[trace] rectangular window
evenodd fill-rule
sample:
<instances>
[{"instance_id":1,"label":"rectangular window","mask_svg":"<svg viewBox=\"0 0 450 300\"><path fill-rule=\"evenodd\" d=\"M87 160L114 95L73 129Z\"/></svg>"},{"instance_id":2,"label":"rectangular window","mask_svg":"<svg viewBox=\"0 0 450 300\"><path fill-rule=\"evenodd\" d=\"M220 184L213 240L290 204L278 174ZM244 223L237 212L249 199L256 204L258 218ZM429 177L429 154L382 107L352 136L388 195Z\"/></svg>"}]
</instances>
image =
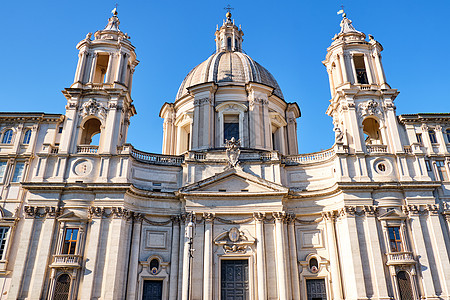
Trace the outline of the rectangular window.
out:
<instances>
[{"instance_id":1,"label":"rectangular window","mask_svg":"<svg viewBox=\"0 0 450 300\"><path fill-rule=\"evenodd\" d=\"M240 137L239 136L239 115L224 115L224 142L225 144L226 140L230 140L233 136L237 141Z\"/></svg>"},{"instance_id":2,"label":"rectangular window","mask_svg":"<svg viewBox=\"0 0 450 300\"><path fill-rule=\"evenodd\" d=\"M450 143L450 129L446 129L445 133L446 131L447 143Z\"/></svg>"},{"instance_id":3,"label":"rectangular window","mask_svg":"<svg viewBox=\"0 0 450 300\"><path fill-rule=\"evenodd\" d=\"M360 55L357 55L353 56L353 59L356 71L357 79L357 83L362 84L366 84L370 83L368 81L365 64L364 60L364 56Z\"/></svg>"},{"instance_id":4,"label":"rectangular window","mask_svg":"<svg viewBox=\"0 0 450 300\"><path fill-rule=\"evenodd\" d=\"M65 232L63 248L62 250L62 254L75 254L76 247L77 243L78 231L80 229L74 228L67 228Z\"/></svg>"},{"instance_id":5,"label":"rectangular window","mask_svg":"<svg viewBox=\"0 0 450 300\"><path fill-rule=\"evenodd\" d=\"M425 162L426 168L428 172L432 171L431 164L429 160L425 160Z\"/></svg>"},{"instance_id":6,"label":"rectangular window","mask_svg":"<svg viewBox=\"0 0 450 300\"><path fill-rule=\"evenodd\" d=\"M21 182L22 180L25 164L23 163L16 163L16 164L13 177L12 182Z\"/></svg>"},{"instance_id":7,"label":"rectangular window","mask_svg":"<svg viewBox=\"0 0 450 300\"><path fill-rule=\"evenodd\" d=\"M444 181L449 181L449 179L446 168L445 163L444 161L436 161L436 166L441 180Z\"/></svg>"},{"instance_id":8,"label":"rectangular window","mask_svg":"<svg viewBox=\"0 0 450 300\"><path fill-rule=\"evenodd\" d=\"M416 136L417 142L420 144L422 144L422 134L421 133L417 133Z\"/></svg>"},{"instance_id":9,"label":"rectangular window","mask_svg":"<svg viewBox=\"0 0 450 300\"><path fill-rule=\"evenodd\" d=\"M428 130L429 136L431 143L437 143L436 134L434 130L429 130L429 132Z\"/></svg>"},{"instance_id":10,"label":"rectangular window","mask_svg":"<svg viewBox=\"0 0 450 300\"><path fill-rule=\"evenodd\" d=\"M3 162L5 161L1 162L0 163L0 183L3 183L4 177L6 172L7 162Z\"/></svg>"},{"instance_id":11,"label":"rectangular window","mask_svg":"<svg viewBox=\"0 0 450 300\"><path fill-rule=\"evenodd\" d=\"M402 252L403 250L402 243L400 235L400 227L396 226L397 227L388 227L389 238L389 242L390 252Z\"/></svg>"},{"instance_id":12,"label":"rectangular window","mask_svg":"<svg viewBox=\"0 0 450 300\"><path fill-rule=\"evenodd\" d=\"M10 227L6 227L2 226L4 227L0 227L0 260L4 260L5 259L4 255L5 256L7 242L8 234Z\"/></svg>"}]
</instances>

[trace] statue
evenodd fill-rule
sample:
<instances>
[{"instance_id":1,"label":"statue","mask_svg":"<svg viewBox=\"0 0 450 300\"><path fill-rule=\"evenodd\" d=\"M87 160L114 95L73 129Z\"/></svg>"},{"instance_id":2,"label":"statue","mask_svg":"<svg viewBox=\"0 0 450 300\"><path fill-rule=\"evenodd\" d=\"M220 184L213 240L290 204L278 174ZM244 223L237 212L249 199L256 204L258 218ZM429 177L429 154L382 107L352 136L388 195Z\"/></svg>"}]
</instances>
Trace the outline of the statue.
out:
<instances>
[{"instance_id":1,"label":"statue","mask_svg":"<svg viewBox=\"0 0 450 300\"><path fill-rule=\"evenodd\" d=\"M236 141L234 137L232 137L231 140L226 140L226 148L227 148L226 152L228 159L229 167L235 168L235 167L239 165L239 159L240 151L239 147L241 142L240 139Z\"/></svg>"}]
</instances>

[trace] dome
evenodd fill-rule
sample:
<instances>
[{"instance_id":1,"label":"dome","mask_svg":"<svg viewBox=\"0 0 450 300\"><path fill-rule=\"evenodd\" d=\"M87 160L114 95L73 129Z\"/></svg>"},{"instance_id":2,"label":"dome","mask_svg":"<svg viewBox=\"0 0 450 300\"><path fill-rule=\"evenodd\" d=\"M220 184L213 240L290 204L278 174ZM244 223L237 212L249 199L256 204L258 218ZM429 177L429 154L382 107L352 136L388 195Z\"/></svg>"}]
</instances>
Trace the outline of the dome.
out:
<instances>
[{"instance_id":1,"label":"dome","mask_svg":"<svg viewBox=\"0 0 450 300\"><path fill-rule=\"evenodd\" d=\"M210 82L220 83L233 82L245 83L252 82L260 83L274 88L274 94L284 100L282 92L277 82L271 73L247 55L241 52L235 51L222 51L214 54L190 71L183 81L178 91L176 99L179 99L188 93L187 88L199 84Z\"/></svg>"}]
</instances>

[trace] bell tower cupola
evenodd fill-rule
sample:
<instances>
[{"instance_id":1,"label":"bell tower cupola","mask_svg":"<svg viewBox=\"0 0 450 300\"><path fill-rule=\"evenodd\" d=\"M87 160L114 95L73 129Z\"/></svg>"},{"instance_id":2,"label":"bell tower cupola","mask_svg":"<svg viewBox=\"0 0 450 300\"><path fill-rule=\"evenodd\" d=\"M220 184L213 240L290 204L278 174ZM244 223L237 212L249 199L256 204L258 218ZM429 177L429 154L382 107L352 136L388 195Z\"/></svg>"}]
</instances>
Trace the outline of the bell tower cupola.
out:
<instances>
[{"instance_id":1,"label":"bell tower cupola","mask_svg":"<svg viewBox=\"0 0 450 300\"><path fill-rule=\"evenodd\" d=\"M244 35L243 31L234 24L234 20L231 19L232 15L229 10L226 15L227 19L223 21L223 25L219 28L218 27L215 33L216 39L215 37L216 45L216 52L228 51L237 52L242 52L242 48L243 36Z\"/></svg>"},{"instance_id":2,"label":"bell tower cupola","mask_svg":"<svg viewBox=\"0 0 450 300\"><path fill-rule=\"evenodd\" d=\"M343 12L339 33L335 35L331 44L328 48L326 58L323 62L327 69L329 77L331 96L330 104L327 110L327 114L333 117L333 121L336 133L336 143L340 143L349 148L349 152L363 155L367 153L395 153L402 152L403 148L399 138L400 134L395 111L394 101L398 94L397 90L391 88L386 81L380 54L383 49L381 45L371 34L366 41L366 35L355 28L350 20Z\"/></svg>"},{"instance_id":3,"label":"bell tower cupola","mask_svg":"<svg viewBox=\"0 0 450 300\"><path fill-rule=\"evenodd\" d=\"M131 117L136 113L131 94L133 75L135 68L139 62L136 57L135 48L131 43L128 34L121 31L119 27L120 23L117 10L114 9L105 28L97 31L93 35L89 32L84 39L78 43L79 57L73 84L63 92L67 100L66 113L66 120L62 133L59 150L60 153L79 153L85 151L102 154L115 154L118 148L126 142L127 132Z\"/></svg>"}]
</instances>

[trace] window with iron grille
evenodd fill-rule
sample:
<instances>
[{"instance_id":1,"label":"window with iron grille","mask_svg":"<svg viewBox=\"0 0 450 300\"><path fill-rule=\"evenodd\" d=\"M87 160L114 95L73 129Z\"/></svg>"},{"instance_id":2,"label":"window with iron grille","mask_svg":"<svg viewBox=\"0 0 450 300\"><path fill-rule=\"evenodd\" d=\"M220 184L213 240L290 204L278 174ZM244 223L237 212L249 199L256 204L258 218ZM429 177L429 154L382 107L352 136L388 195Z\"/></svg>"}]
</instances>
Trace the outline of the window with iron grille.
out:
<instances>
[{"instance_id":1,"label":"window with iron grille","mask_svg":"<svg viewBox=\"0 0 450 300\"><path fill-rule=\"evenodd\" d=\"M75 252L77 244L78 233L79 229L77 228L67 228L65 232L64 238L64 242L62 250L62 254L75 254Z\"/></svg>"},{"instance_id":2,"label":"window with iron grille","mask_svg":"<svg viewBox=\"0 0 450 300\"><path fill-rule=\"evenodd\" d=\"M5 256L7 242L8 234L10 227L5 226L1 226L3 227L0 227L0 260L4 260L5 259L4 255Z\"/></svg>"},{"instance_id":3,"label":"window with iron grille","mask_svg":"<svg viewBox=\"0 0 450 300\"><path fill-rule=\"evenodd\" d=\"M400 227L396 226L397 227L388 227L390 252L402 252L403 250L402 242L400 234Z\"/></svg>"},{"instance_id":4,"label":"window with iron grille","mask_svg":"<svg viewBox=\"0 0 450 300\"><path fill-rule=\"evenodd\" d=\"M70 290L70 286L71 282L70 277L68 274L61 274L57 279L55 287L54 298L52 299L57 300L68 300L69 298Z\"/></svg>"}]
</instances>

